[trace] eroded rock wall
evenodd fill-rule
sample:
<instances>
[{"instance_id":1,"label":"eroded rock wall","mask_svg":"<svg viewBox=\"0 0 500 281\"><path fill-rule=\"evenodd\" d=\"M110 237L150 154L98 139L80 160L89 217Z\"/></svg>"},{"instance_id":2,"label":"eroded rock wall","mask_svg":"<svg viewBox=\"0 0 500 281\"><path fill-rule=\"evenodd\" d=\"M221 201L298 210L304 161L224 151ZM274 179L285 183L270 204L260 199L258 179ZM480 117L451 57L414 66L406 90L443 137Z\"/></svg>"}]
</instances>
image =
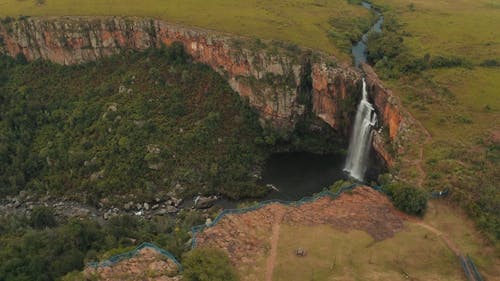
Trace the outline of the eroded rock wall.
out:
<instances>
[{"instance_id":1,"label":"eroded rock wall","mask_svg":"<svg viewBox=\"0 0 500 281\"><path fill-rule=\"evenodd\" d=\"M260 113L261 121L283 132L291 132L304 112L309 110L328 124L344 137L349 135L357 104L361 94L361 73L350 66L338 65L334 59L323 54L277 44L252 40L197 28L182 27L157 20L140 18L104 17L59 17L55 18L29 18L0 24L0 52L14 57L22 53L27 60L46 59L56 63L68 65L92 61L118 53L124 50L143 50L153 47L159 47L178 41L183 43L187 52L198 62L207 64L222 75L236 92L248 99L250 103ZM399 139L405 123L400 102L390 91L385 88L371 67L364 65L370 96L379 115L382 127L374 137L374 149L390 166L393 162L398 150L391 149Z\"/></svg>"},{"instance_id":2,"label":"eroded rock wall","mask_svg":"<svg viewBox=\"0 0 500 281\"><path fill-rule=\"evenodd\" d=\"M0 29L0 52L15 56L21 53L30 61L41 58L65 65L81 63L95 60L118 53L125 49L142 50L178 41L183 43L187 51L196 61L208 64L227 79L233 89L249 100L250 104L258 110L263 120L282 131L292 131L299 117L304 113L306 105L298 99L304 73L312 71L303 64L302 57L307 56L304 50L291 50L269 45L252 48L245 44L238 43L236 37L201 29L181 27L157 20L137 18L104 17L100 18L66 17L57 18L32 18L1 24ZM347 114L342 112L340 100L354 93L348 90L359 86L360 80L360 73L347 66L327 66L327 62L333 59L315 53L316 60L307 66L313 68L312 110L321 118L340 132L346 133L345 122L339 122L338 118Z\"/></svg>"}]
</instances>

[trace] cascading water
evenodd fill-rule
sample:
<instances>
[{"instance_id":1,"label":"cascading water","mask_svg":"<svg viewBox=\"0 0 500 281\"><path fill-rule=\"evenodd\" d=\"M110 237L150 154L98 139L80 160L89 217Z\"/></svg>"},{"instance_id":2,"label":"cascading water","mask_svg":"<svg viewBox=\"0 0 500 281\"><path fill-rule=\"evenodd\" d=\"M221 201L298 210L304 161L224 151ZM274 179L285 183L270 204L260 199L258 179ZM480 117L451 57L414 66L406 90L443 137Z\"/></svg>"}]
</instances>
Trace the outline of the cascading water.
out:
<instances>
[{"instance_id":1,"label":"cascading water","mask_svg":"<svg viewBox=\"0 0 500 281\"><path fill-rule=\"evenodd\" d=\"M350 174L350 176L358 180L363 181L365 172L367 168L369 152L370 152L372 137L372 127L377 123L377 118L373 107L369 102L367 98L366 82L363 77L363 82L362 99L358 106L354 126L349 145L346 163L344 170Z\"/></svg>"}]
</instances>

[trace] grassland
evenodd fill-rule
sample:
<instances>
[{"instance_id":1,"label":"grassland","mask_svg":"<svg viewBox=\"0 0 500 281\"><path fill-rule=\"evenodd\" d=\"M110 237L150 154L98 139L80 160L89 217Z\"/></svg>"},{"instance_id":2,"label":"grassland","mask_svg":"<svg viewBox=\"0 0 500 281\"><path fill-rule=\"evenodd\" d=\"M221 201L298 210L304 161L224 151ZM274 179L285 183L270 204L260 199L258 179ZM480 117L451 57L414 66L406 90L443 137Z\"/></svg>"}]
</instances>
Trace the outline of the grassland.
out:
<instances>
[{"instance_id":1,"label":"grassland","mask_svg":"<svg viewBox=\"0 0 500 281\"><path fill-rule=\"evenodd\" d=\"M290 1L272 0L254 0L242 1L220 0L209 1L199 0L88 0L84 1L70 0L45 0L44 4L38 5L32 0L0 0L0 16L9 16L28 15L33 16L90 15L104 16L108 15L125 16L146 16L191 26L196 26L253 37L290 41L300 45L324 51L346 60L350 60L349 56L338 48L337 44L327 35L331 30L330 19L343 17L348 18L367 18L369 14L367 10L358 5L349 5L346 0L294 0ZM347 32L350 30L336 30L340 32Z\"/></svg>"},{"instance_id":2,"label":"grassland","mask_svg":"<svg viewBox=\"0 0 500 281\"><path fill-rule=\"evenodd\" d=\"M500 274L500 264L498 258L498 252L487 240L477 239L482 236L474 227L474 222L468 218L464 211L458 210L452 204L439 200L433 200L429 205L427 213L423 219L424 223L441 231L447 236L449 240L457 246L463 254L468 254L472 257L480 272L486 280L496 280Z\"/></svg>"},{"instance_id":3,"label":"grassland","mask_svg":"<svg viewBox=\"0 0 500 281\"><path fill-rule=\"evenodd\" d=\"M397 234L392 238L377 242L365 232L359 231L341 232L327 225L308 227L282 225L281 228L277 263L274 271L273 280L279 281L306 280L400 280L411 278L410 280L465 280L460 267L458 259L436 235L415 224L409 223L406 230ZM300 246L307 250L307 256L298 258L293 251Z\"/></svg>"},{"instance_id":4,"label":"grassland","mask_svg":"<svg viewBox=\"0 0 500 281\"><path fill-rule=\"evenodd\" d=\"M430 133L430 139L424 144L423 157L423 167L427 175L424 185L432 189L450 189L455 200L461 203L482 229L494 240L500 240L500 215L498 207L500 194L497 189L500 173L500 141L499 137L500 127L500 70L498 66L484 67L480 64L487 60L500 61L500 30L498 26L500 18L500 5L497 1L485 0L471 1L467 0L453 1L402 0L375 0L375 4L381 6L387 15L393 15L402 25L401 29L405 32L404 45L413 57L421 58L428 54L431 58L438 56L458 57L468 62L468 67L447 67L436 69L428 69L416 74L404 75L397 79L387 79L383 81L402 98L404 104ZM423 144L415 142L413 146L419 146Z\"/></svg>"}]
</instances>

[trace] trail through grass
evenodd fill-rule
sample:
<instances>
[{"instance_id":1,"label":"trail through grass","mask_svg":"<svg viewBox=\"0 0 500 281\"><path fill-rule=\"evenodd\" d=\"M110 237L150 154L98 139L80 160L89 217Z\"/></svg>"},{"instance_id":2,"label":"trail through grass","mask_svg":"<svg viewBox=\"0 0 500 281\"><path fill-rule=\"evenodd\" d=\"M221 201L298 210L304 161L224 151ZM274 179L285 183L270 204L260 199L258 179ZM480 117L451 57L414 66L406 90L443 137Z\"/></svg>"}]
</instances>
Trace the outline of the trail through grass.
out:
<instances>
[{"instance_id":1,"label":"trail through grass","mask_svg":"<svg viewBox=\"0 0 500 281\"><path fill-rule=\"evenodd\" d=\"M411 280L464 280L458 260L442 241L441 239L429 231L413 223L408 223L406 230L397 234L392 238L377 242L365 232L359 231L341 232L327 225L310 227L282 225L281 228L277 262L273 277L275 281L310 280L400 280L411 278ZM298 247L303 247L307 252L306 257L297 257L294 252Z\"/></svg>"}]
</instances>

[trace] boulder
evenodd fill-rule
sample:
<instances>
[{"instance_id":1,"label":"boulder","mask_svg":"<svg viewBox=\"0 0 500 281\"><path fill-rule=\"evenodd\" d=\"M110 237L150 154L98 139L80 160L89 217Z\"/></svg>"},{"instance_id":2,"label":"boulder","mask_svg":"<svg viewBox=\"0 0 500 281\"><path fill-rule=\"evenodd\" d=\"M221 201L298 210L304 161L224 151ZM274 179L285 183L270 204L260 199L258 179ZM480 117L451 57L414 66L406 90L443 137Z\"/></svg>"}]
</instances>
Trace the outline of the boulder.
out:
<instances>
[{"instance_id":1,"label":"boulder","mask_svg":"<svg viewBox=\"0 0 500 281\"><path fill-rule=\"evenodd\" d=\"M194 208L199 209L204 209L209 208L214 205L218 198L216 197L218 196L211 196L207 197L201 196L197 196L194 201Z\"/></svg>"}]
</instances>

